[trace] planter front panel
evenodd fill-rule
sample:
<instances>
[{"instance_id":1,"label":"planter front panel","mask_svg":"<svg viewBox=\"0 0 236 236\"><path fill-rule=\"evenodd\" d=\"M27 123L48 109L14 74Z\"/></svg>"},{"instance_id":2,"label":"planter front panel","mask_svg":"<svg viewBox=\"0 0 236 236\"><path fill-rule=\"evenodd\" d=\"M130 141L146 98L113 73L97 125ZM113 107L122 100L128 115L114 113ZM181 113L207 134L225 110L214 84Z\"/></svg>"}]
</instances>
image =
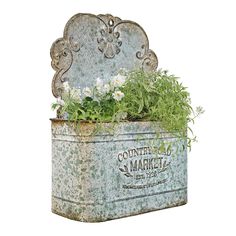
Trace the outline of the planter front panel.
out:
<instances>
[{"instance_id":1,"label":"planter front panel","mask_svg":"<svg viewBox=\"0 0 236 236\"><path fill-rule=\"evenodd\" d=\"M93 222L108 220L165 208L181 205L187 203L187 153L182 147L185 141L178 140L171 134L163 131L151 122L126 122L118 124L114 127L114 133L112 134L102 131L94 135L91 135L96 128L96 124L82 123L79 129L74 125L62 120L52 120L52 166L53 170L52 179L52 211L60 215L76 220ZM170 150L164 152L159 149L163 142L172 143ZM106 126L111 128L109 124L103 124ZM158 139L156 136L156 131L158 132Z\"/></svg>"}]
</instances>

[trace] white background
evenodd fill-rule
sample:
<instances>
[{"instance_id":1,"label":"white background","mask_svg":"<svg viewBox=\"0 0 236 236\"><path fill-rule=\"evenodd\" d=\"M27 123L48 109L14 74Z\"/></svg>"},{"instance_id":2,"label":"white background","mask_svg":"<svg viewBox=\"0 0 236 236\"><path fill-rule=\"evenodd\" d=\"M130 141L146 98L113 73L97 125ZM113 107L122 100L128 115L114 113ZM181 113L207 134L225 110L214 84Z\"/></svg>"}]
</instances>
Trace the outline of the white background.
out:
<instances>
[{"instance_id":1,"label":"white background","mask_svg":"<svg viewBox=\"0 0 236 236\"><path fill-rule=\"evenodd\" d=\"M235 87L236 41L236 12L235 1L225 0L184 1L156 0L150 1L124 0L83 0L11 1L0 1L0 117L1 121L0 138L0 235L100 235L202 235L236 235L235 225L236 221L236 141L235 137L236 127L235 103L236 99ZM207 112L196 122L194 128L199 140L189 154L189 203L184 206L102 223L83 223L69 220L51 213L50 208L51 174L51 138L49 118L55 115L50 109L53 98L50 88L54 72L50 66L49 50L53 41L62 35L64 25L70 17L78 12L101 13L110 13L116 16L138 22L146 31L150 40L150 48L154 50L159 58L159 67L166 68L180 77L191 93L193 105L202 105Z\"/></svg>"}]
</instances>

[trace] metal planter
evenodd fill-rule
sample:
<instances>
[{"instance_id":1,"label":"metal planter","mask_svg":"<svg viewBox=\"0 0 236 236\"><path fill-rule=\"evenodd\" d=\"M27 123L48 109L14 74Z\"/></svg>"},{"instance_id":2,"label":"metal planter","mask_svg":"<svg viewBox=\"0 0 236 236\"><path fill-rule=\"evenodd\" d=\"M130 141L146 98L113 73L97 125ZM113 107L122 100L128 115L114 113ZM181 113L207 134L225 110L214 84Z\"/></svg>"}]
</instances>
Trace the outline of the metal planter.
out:
<instances>
[{"instance_id":1,"label":"metal planter","mask_svg":"<svg viewBox=\"0 0 236 236\"><path fill-rule=\"evenodd\" d=\"M108 124L102 125L105 130L93 135L93 133L96 129L96 124L82 123L79 128L75 124L62 120L52 119L52 212L71 219L89 222L96 222L109 220L185 204L187 201L187 153L182 147L184 141L175 142L176 138L171 133L165 132L151 122L126 122L114 125ZM172 142L172 146L170 150L162 152L158 149L163 142ZM104 131L111 126L115 129L113 135ZM156 132L159 134L156 138Z\"/></svg>"},{"instance_id":2,"label":"metal planter","mask_svg":"<svg viewBox=\"0 0 236 236\"><path fill-rule=\"evenodd\" d=\"M150 122L125 122L117 124L113 127L112 123L104 123L98 133L94 134L97 128L95 123L81 123L79 129L75 123L70 123L66 120L52 119L52 212L76 220L91 222L103 221L142 213L185 204L187 200L187 152L182 147L186 140L179 140L172 134L161 129L158 123ZM101 78L106 84L115 75L120 68L128 70L141 69L145 71L153 71L157 69L158 59L154 52L150 49L147 35L142 27L134 22L109 15L83 14L74 15L67 23L64 30L63 36L55 41L51 48L52 67L56 71L52 83L52 92L55 97L61 97L63 90L63 84L66 80L72 88L81 88L93 86L97 77ZM161 144L172 143L171 149L167 151L162 151ZM114 133L109 133L106 129L112 129Z\"/></svg>"}]
</instances>

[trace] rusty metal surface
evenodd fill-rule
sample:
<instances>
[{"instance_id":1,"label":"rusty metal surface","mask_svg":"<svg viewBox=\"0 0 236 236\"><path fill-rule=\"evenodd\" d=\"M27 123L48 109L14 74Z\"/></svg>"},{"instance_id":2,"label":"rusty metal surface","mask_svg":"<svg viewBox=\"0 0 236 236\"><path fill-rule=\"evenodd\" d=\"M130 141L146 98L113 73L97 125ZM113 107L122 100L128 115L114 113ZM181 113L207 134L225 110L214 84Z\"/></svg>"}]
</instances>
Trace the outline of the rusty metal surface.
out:
<instances>
[{"instance_id":1,"label":"rusty metal surface","mask_svg":"<svg viewBox=\"0 0 236 236\"><path fill-rule=\"evenodd\" d=\"M134 22L126 20L122 20L109 14L103 15L84 14L80 13L72 17L67 23L65 27L63 37L56 40L51 47L52 66L56 72L52 82L52 92L55 97L59 97L62 93L64 81L68 81L71 87L82 88L87 86L91 87L98 76L103 80L107 81L114 75L115 75L120 68L124 68L130 70L141 68L147 71L154 71L157 67L158 61L154 52L149 49L149 43L147 35L141 26Z\"/></svg>"},{"instance_id":2,"label":"rusty metal surface","mask_svg":"<svg viewBox=\"0 0 236 236\"><path fill-rule=\"evenodd\" d=\"M54 119L52 122L52 160L53 166L52 183L52 211L58 214L71 219L90 222L95 222L108 220L185 204L187 200L187 152L181 148L184 141L175 142L175 137L170 133L164 131L158 125L151 122L123 122L115 125L113 134L103 131L92 135L96 128L96 124L82 123L79 128L72 123L62 120ZM173 144L171 149L167 152L158 151L162 140L171 142ZM111 124L107 123L103 124L108 129ZM159 135L158 140L156 137L156 131Z\"/></svg>"}]
</instances>

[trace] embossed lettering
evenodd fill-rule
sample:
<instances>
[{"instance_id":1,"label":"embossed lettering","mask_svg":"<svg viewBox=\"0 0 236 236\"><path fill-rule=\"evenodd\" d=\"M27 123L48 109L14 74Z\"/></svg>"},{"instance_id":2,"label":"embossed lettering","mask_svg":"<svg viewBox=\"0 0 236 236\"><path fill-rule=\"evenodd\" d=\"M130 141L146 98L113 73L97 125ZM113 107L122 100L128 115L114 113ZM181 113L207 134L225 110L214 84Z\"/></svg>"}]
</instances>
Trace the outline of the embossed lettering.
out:
<instances>
[{"instance_id":1,"label":"embossed lettering","mask_svg":"<svg viewBox=\"0 0 236 236\"><path fill-rule=\"evenodd\" d=\"M131 159L130 164L130 171L132 172L133 171L137 171L137 160L133 161Z\"/></svg>"}]
</instances>

